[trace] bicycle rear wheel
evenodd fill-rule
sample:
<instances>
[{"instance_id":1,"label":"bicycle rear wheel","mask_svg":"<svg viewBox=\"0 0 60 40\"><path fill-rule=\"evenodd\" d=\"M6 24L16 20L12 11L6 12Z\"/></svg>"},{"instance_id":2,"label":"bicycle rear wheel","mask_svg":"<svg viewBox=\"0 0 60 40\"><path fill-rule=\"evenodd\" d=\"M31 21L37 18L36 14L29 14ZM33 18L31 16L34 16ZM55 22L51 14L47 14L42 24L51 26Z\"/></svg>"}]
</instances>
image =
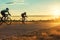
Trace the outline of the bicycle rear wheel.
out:
<instances>
[{"instance_id":1,"label":"bicycle rear wheel","mask_svg":"<svg viewBox=\"0 0 60 40\"><path fill-rule=\"evenodd\" d=\"M1 16L0 19L0 24L1 26L3 22Z\"/></svg>"},{"instance_id":2,"label":"bicycle rear wheel","mask_svg":"<svg viewBox=\"0 0 60 40\"><path fill-rule=\"evenodd\" d=\"M5 21L6 24L9 25L12 23L11 20L12 19L8 17Z\"/></svg>"},{"instance_id":3,"label":"bicycle rear wheel","mask_svg":"<svg viewBox=\"0 0 60 40\"><path fill-rule=\"evenodd\" d=\"M1 26L3 22L0 20L0 24Z\"/></svg>"}]
</instances>

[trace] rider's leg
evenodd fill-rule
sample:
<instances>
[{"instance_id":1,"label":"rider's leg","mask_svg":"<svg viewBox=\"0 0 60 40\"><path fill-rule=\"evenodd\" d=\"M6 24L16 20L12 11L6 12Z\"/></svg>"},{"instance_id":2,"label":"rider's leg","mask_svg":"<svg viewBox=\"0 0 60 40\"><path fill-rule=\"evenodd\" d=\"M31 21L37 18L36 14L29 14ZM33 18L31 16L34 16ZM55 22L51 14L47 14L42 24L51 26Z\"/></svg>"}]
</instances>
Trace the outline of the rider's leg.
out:
<instances>
[{"instance_id":1,"label":"rider's leg","mask_svg":"<svg viewBox=\"0 0 60 40\"><path fill-rule=\"evenodd\" d=\"M25 23L25 16L23 19L23 23Z\"/></svg>"},{"instance_id":2,"label":"rider's leg","mask_svg":"<svg viewBox=\"0 0 60 40\"><path fill-rule=\"evenodd\" d=\"M4 13L3 17L3 21L7 20L6 19L6 15Z\"/></svg>"},{"instance_id":3,"label":"rider's leg","mask_svg":"<svg viewBox=\"0 0 60 40\"><path fill-rule=\"evenodd\" d=\"M1 21L5 20L4 19L4 15L2 13Z\"/></svg>"},{"instance_id":4,"label":"rider's leg","mask_svg":"<svg viewBox=\"0 0 60 40\"><path fill-rule=\"evenodd\" d=\"M7 17L5 13L4 18L4 20L7 20Z\"/></svg>"},{"instance_id":5,"label":"rider's leg","mask_svg":"<svg viewBox=\"0 0 60 40\"><path fill-rule=\"evenodd\" d=\"M4 20L6 20L6 17L4 17Z\"/></svg>"},{"instance_id":6,"label":"rider's leg","mask_svg":"<svg viewBox=\"0 0 60 40\"><path fill-rule=\"evenodd\" d=\"M22 18L22 24L23 22L23 16Z\"/></svg>"},{"instance_id":7,"label":"rider's leg","mask_svg":"<svg viewBox=\"0 0 60 40\"><path fill-rule=\"evenodd\" d=\"M22 23L24 23L24 17L22 17Z\"/></svg>"},{"instance_id":8,"label":"rider's leg","mask_svg":"<svg viewBox=\"0 0 60 40\"><path fill-rule=\"evenodd\" d=\"M3 21L3 17L1 17L1 21Z\"/></svg>"},{"instance_id":9,"label":"rider's leg","mask_svg":"<svg viewBox=\"0 0 60 40\"><path fill-rule=\"evenodd\" d=\"M25 16L24 18L24 23L25 21Z\"/></svg>"}]
</instances>

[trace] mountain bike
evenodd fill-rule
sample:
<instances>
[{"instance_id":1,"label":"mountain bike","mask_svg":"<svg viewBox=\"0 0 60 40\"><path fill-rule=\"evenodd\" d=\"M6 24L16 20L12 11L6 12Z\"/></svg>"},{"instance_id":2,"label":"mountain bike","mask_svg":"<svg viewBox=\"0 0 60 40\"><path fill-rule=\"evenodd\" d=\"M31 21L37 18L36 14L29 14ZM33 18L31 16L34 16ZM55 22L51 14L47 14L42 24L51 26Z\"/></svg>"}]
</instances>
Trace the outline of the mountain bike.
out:
<instances>
[{"instance_id":1,"label":"mountain bike","mask_svg":"<svg viewBox=\"0 0 60 40\"><path fill-rule=\"evenodd\" d=\"M24 18L19 18L22 20L20 20L24 25L26 21L27 23L27 16Z\"/></svg>"},{"instance_id":2,"label":"mountain bike","mask_svg":"<svg viewBox=\"0 0 60 40\"><path fill-rule=\"evenodd\" d=\"M8 25L12 23L12 21L8 14L6 14L6 17L0 17L0 25L4 23L6 23Z\"/></svg>"}]
</instances>

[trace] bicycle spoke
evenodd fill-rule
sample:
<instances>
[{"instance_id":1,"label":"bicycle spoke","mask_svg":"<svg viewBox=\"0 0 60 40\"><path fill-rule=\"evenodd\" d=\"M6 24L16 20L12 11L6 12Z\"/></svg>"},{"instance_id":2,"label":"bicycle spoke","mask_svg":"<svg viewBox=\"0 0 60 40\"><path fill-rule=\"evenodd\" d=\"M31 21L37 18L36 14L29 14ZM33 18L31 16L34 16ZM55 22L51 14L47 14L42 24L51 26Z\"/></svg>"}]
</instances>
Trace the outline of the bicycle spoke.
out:
<instances>
[{"instance_id":1,"label":"bicycle spoke","mask_svg":"<svg viewBox=\"0 0 60 40\"><path fill-rule=\"evenodd\" d=\"M6 24L9 25L11 24L11 19L9 18L6 19Z\"/></svg>"}]
</instances>

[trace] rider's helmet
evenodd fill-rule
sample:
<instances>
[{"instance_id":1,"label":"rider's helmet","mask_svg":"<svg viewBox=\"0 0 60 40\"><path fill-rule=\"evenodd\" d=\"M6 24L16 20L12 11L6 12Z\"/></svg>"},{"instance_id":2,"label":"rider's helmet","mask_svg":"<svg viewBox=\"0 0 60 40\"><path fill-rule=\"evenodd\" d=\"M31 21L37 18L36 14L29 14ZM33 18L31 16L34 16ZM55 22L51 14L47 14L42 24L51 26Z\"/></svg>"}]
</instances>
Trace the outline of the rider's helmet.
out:
<instances>
[{"instance_id":1,"label":"rider's helmet","mask_svg":"<svg viewBox=\"0 0 60 40\"><path fill-rule=\"evenodd\" d=\"M26 12L23 13L26 15Z\"/></svg>"},{"instance_id":2,"label":"rider's helmet","mask_svg":"<svg viewBox=\"0 0 60 40\"><path fill-rule=\"evenodd\" d=\"M9 8L6 8L6 10L9 10Z\"/></svg>"}]
</instances>

